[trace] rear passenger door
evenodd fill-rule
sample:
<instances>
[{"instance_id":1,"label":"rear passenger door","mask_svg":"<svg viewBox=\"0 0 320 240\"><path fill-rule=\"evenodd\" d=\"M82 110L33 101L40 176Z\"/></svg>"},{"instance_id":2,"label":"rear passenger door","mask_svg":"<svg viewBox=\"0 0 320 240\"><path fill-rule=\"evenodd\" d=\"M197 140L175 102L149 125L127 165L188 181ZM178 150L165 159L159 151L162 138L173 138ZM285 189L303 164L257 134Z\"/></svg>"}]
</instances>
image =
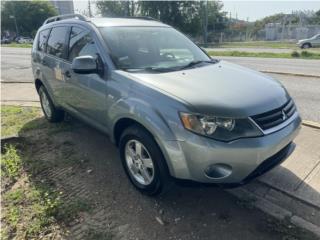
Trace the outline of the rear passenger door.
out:
<instances>
[{"instance_id":1,"label":"rear passenger door","mask_svg":"<svg viewBox=\"0 0 320 240\"><path fill-rule=\"evenodd\" d=\"M63 65L66 60L67 56L67 37L69 33L70 27L66 26L57 26L52 28L48 40L46 48L46 53L42 60L42 64L44 68L48 84L56 101L61 105L63 105L64 98L65 92L65 86L63 70Z\"/></svg>"},{"instance_id":2,"label":"rear passenger door","mask_svg":"<svg viewBox=\"0 0 320 240\"><path fill-rule=\"evenodd\" d=\"M80 74L74 73L71 67L73 59L79 56L84 56L88 55L93 56L100 67L98 68L104 69L104 64L102 61L100 53L93 34L90 30L79 26L72 26L70 33L70 37L68 47L68 62L65 66L65 72L67 72L69 77L66 78L67 89L68 93L66 102L70 108L82 117L96 124L100 124L104 125L106 121L106 98L107 84L103 72L99 74Z\"/></svg>"}]
</instances>

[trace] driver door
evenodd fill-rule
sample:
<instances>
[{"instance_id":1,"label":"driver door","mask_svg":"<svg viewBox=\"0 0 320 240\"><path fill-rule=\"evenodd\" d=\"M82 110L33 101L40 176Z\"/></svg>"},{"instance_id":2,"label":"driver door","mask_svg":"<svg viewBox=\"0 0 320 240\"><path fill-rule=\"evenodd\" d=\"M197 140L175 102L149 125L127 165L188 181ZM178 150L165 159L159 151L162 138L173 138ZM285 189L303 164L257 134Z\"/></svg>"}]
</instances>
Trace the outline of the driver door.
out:
<instances>
[{"instance_id":1,"label":"driver door","mask_svg":"<svg viewBox=\"0 0 320 240\"><path fill-rule=\"evenodd\" d=\"M80 117L93 123L104 124L106 121L106 112L107 106L106 102L107 84L106 78L102 73L80 74L75 73L71 68L73 59L79 56L89 55L95 57L98 65L100 63L102 70L104 64L101 59L99 51L92 33L90 30L76 26L72 26L70 33L70 37L68 49L68 60L65 64L64 69L65 80L67 89L65 99L66 107Z\"/></svg>"}]
</instances>

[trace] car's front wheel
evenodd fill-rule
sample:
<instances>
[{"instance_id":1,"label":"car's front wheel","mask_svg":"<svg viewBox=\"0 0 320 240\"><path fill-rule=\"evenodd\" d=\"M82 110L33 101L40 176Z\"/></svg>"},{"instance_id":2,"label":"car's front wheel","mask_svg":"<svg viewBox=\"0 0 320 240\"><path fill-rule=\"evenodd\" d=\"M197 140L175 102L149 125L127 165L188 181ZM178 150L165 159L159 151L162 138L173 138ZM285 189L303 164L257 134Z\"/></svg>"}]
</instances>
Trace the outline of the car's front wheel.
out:
<instances>
[{"instance_id":1,"label":"car's front wheel","mask_svg":"<svg viewBox=\"0 0 320 240\"><path fill-rule=\"evenodd\" d=\"M121 160L124 168L130 180L137 189L143 193L149 195L156 195L167 191L171 184L171 180L165 160L161 151L151 134L143 128L138 125L134 125L124 130L124 131L120 139L119 147Z\"/></svg>"},{"instance_id":2,"label":"car's front wheel","mask_svg":"<svg viewBox=\"0 0 320 240\"><path fill-rule=\"evenodd\" d=\"M311 48L311 44L309 43L304 43L302 46L303 49L306 49Z\"/></svg>"},{"instance_id":3,"label":"car's front wheel","mask_svg":"<svg viewBox=\"0 0 320 240\"><path fill-rule=\"evenodd\" d=\"M56 108L53 103L47 91L44 86L41 86L38 91L40 99L41 106L44 114L47 120L51 122L59 122L63 120L64 118L64 111Z\"/></svg>"}]
</instances>

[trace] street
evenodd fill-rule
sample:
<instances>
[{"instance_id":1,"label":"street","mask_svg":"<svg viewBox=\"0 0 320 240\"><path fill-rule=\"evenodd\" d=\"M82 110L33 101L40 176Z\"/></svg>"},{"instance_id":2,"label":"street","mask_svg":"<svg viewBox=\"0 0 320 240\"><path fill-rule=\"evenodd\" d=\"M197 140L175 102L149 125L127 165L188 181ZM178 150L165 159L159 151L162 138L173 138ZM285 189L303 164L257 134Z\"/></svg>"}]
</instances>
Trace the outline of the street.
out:
<instances>
[{"instance_id":1,"label":"street","mask_svg":"<svg viewBox=\"0 0 320 240\"><path fill-rule=\"evenodd\" d=\"M313 77L304 77L274 74L269 74L274 78L279 80L286 88L294 99L297 105L303 119L318 122L320 122L320 73L319 60L304 60L282 59L241 58L239 57L219 57L219 58L257 70L264 70L290 72L304 72L308 74L319 75L319 78ZM38 98L33 90L28 96L28 92L20 90L19 99L14 99L7 94L13 87L12 83L22 82L25 83L31 83L33 78L31 70L31 64L30 53L31 49L21 48L1 48L1 52L2 56L1 60L2 80L2 99L12 101L17 100L34 101L38 101ZM7 82L12 82L9 84L4 84ZM30 86L27 88L34 88Z\"/></svg>"},{"instance_id":2,"label":"street","mask_svg":"<svg viewBox=\"0 0 320 240\"><path fill-rule=\"evenodd\" d=\"M269 71L286 73L301 74L317 76L320 78L320 60L291 59L277 58L266 58L244 57L228 57L218 56L216 58L228 61L247 67L260 71Z\"/></svg>"}]
</instances>

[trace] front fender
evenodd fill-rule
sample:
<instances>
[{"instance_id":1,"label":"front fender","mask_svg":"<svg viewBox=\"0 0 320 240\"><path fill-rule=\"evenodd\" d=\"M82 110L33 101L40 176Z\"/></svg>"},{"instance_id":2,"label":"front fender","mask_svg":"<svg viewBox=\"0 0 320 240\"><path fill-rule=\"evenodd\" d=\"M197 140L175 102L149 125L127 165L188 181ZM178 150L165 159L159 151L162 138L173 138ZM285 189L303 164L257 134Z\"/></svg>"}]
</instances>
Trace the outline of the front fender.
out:
<instances>
[{"instance_id":1,"label":"front fender","mask_svg":"<svg viewBox=\"0 0 320 240\"><path fill-rule=\"evenodd\" d=\"M150 104L146 102L136 98L127 98L125 99L121 99L110 107L108 111L108 115L110 118L111 126L110 124L111 139L114 140L115 138L113 130L117 122L122 119L127 118L131 119L137 122L146 128L156 139L160 139L166 141L177 140L173 132L170 128L167 122L162 114Z\"/></svg>"},{"instance_id":2,"label":"front fender","mask_svg":"<svg viewBox=\"0 0 320 240\"><path fill-rule=\"evenodd\" d=\"M187 178L189 175L189 170L182 150L176 136L168 124L170 120L170 116L169 112L173 113L175 111L165 111L165 116L154 107L155 106L136 98L128 98L126 99L121 99L109 109L109 113L111 125L110 128L110 136L112 141L115 142L114 129L118 121L125 118L133 120L145 127L153 136L161 150L167 163L171 175L176 177Z\"/></svg>"}]
</instances>

